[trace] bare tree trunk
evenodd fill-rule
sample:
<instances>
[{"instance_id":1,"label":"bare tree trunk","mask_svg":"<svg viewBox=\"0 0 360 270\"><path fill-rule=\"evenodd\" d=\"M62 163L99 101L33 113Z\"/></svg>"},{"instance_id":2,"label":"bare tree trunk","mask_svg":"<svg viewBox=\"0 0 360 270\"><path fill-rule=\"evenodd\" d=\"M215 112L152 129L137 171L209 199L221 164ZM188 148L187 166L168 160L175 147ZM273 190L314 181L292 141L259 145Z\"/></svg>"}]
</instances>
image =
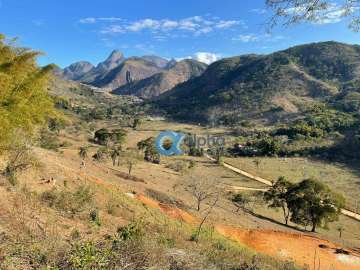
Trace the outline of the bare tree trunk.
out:
<instances>
[{"instance_id":1,"label":"bare tree trunk","mask_svg":"<svg viewBox=\"0 0 360 270\"><path fill-rule=\"evenodd\" d=\"M216 198L213 204L210 206L209 210L205 215L198 227L196 233L194 237L194 241L197 242L198 242L200 233L201 233L201 230L205 222L218 202L220 196L221 195L217 194Z\"/></svg>"},{"instance_id":2,"label":"bare tree trunk","mask_svg":"<svg viewBox=\"0 0 360 270\"><path fill-rule=\"evenodd\" d=\"M128 170L129 177L131 175L132 167L133 166L131 162L129 165L129 172Z\"/></svg>"},{"instance_id":3,"label":"bare tree trunk","mask_svg":"<svg viewBox=\"0 0 360 270\"><path fill-rule=\"evenodd\" d=\"M285 222L285 224L288 225L288 223L289 213L287 213L286 208L284 205L282 206Z\"/></svg>"}]
</instances>

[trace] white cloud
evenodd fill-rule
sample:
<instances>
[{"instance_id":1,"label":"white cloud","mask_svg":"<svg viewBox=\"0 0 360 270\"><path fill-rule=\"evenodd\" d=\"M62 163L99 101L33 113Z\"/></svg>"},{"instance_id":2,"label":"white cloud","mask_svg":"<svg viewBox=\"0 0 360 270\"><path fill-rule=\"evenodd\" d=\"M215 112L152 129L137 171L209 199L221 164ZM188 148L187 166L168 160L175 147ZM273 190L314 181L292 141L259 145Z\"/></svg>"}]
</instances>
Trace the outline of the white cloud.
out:
<instances>
[{"instance_id":1,"label":"white cloud","mask_svg":"<svg viewBox=\"0 0 360 270\"><path fill-rule=\"evenodd\" d=\"M88 17L79 20L79 23L84 24L94 24L98 22L112 22L125 21L121 18L115 17Z\"/></svg>"},{"instance_id":2,"label":"white cloud","mask_svg":"<svg viewBox=\"0 0 360 270\"><path fill-rule=\"evenodd\" d=\"M114 17L97 18L93 17L84 18L78 21L83 24L94 24L100 22L105 23L109 22L113 24L104 25L102 30L99 31L104 34L133 33L148 31L155 33L158 35L170 35L170 31L173 36L188 33L198 36L198 35L207 34L216 30L223 30L233 28L239 25L244 26L244 22L240 20L224 20L219 18L204 16L194 16L178 20L166 19L154 19L148 18L135 21L127 21L120 18Z\"/></svg>"},{"instance_id":3,"label":"white cloud","mask_svg":"<svg viewBox=\"0 0 360 270\"><path fill-rule=\"evenodd\" d=\"M195 36L196 34L197 36L202 34L206 34L212 32L213 30L213 28L211 27L203 27L205 28L201 28L195 32Z\"/></svg>"},{"instance_id":4,"label":"white cloud","mask_svg":"<svg viewBox=\"0 0 360 270\"><path fill-rule=\"evenodd\" d=\"M126 32L124 28L122 26L118 25L114 25L107 27L107 28L100 31L103 34L109 34L124 33Z\"/></svg>"},{"instance_id":5,"label":"white cloud","mask_svg":"<svg viewBox=\"0 0 360 270\"><path fill-rule=\"evenodd\" d=\"M194 59L200 62L207 63L205 64L210 64L219 60L220 58L221 60L221 55L213 53L207 52L199 52L195 54Z\"/></svg>"},{"instance_id":6,"label":"white cloud","mask_svg":"<svg viewBox=\"0 0 360 270\"><path fill-rule=\"evenodd\" d=\"M232 40L236 41L240 41L245 43L257 41L261 38L260 37L254 34L245 34L247 35L242 34L238 36L232 39Z\"/></svg>"},{"instance_id":7,"label":"white cloud","mask_svg":"<svg viewBox=\"0 0 360 270\"><path fill-rule=\"evenodd\" d=\"M79 20L80 23L85 24L92 24L96 23L97 19L96 21L96 18L90 17L86 18L84 18Z\"/></svg>"},{"instance_id":8,"label":"white cloud","mask_svg":"<svg viewBox=\"0 0 360 270\"><path fill-rule=\"evenodd\" d=\"M245 43L262 41L271 42L276 42L285 39L285 37L281 35L262 34L257 34L259 35L253 34L242 34L238 36L231 39L234 41L239 41Z\"/></svg>"},{"instance_id":9,"label":"white cloud","mask_svg":"<svg viewBox=\"0 0 360 270\"><path fill-rule=\"evenodd\" d=\"M125 27L126 30L134 32L138 32L143 30L145 29L156 30L160 28L161 24L159 21L151 19L145 19L143 20L137 21Z\"/></svg>"},{"instance_id":10,"label":"white cloud","mask_svg":"<svg viewBox=\"0 0 360 270\"><path fill-rule=\"evenodd\" d=\"M213 53L209 52L197 52L193 56L189 56L177 58L176 57L176 61L180 61L188 59L192 59L209 65L210 64L219 60L222 58L220 54Z\"/></svg>"},{"instance_id":11,"label":"white cloud","mask_svg":"<svg viewBox=\"0 0 360 270\"><path fill-rule=\"evenodd\" d=\"M163 23L163 27L166 31L167 28L168 30L178 27L179 23L177 21L169 20L164 20Z\"/></svg>"},{"instance_id":12,"label":"white cloud","mask_svg":"<svg viewBox=\"0 0 360 270\"><path fill-rule=\"evenodd\" d=\"M250 10L251 12L256 13L262 15L267 13L267 10L265 9L254 9Z\"/></svg>"},{"instance_id":13,"label":"white cloud","mask_svg":"<svg viewBox=\"0 0 360 270\"><path fill-rule=\"evenodd\" d=\"M232 27L236 25L243 24L243 23L244 22L240 21L231 20L227 21L222 20L220 21L216 24L216 28L223 29L231 28Z\"/></svg>"}]
</instances>

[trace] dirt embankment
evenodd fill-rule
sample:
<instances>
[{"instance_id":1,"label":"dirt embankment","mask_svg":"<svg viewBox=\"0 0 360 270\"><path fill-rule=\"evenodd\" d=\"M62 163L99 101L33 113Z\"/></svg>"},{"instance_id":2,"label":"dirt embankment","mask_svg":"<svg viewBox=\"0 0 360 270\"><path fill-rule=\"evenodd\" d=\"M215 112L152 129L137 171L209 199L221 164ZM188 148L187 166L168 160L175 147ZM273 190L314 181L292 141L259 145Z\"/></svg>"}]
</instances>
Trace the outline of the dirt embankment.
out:
<instances>
[{"instance_id":1,"label":"dirt embankment","mask_svg":"<svg viewBox=\"0 0 360 270\"><path fill-rule=\"evenodd\" d=\"M252 248L258 252L282 259L294 261L298 266L306 266L311 270L330 270L334 269L341 270L360 270L360 253L352 250L345 250L341 247L329 241L318 238L311 235L278 231L264 230L248 230L219 224L214 227L218 233L228 238L246 245ZM171 205L162 204L154 200L142 195L137 195L136 199L140 201L149 207L158 209L170 217L189 224L196 224L198 219L185 211Z\"/></svg>"}]
</instances>

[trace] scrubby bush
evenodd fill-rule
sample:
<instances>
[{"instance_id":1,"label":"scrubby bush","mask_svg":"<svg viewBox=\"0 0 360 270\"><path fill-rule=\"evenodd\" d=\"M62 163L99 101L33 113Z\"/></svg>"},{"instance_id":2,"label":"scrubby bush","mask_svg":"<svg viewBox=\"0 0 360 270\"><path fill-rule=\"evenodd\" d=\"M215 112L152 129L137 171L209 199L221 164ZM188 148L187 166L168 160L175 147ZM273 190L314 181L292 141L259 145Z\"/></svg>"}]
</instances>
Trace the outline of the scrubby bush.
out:
<instances>
[{"instance_id":1,"label":"scrubby bush","mask_svg":"<svg viewBox=\"0 0 360 270\"><path fill-rule=\"evenodd\" d=\"M43 192L40 196L40 199L44 202L48 204L48 206L56 209L72 216L86 209L86 208L93 200L94 195L89 186L82 185L76 189L74 193L67 191L59 191L55 188L51 190Z\"/></svg>"},{"instance_id":2,"label":"scrubby bush","mask_svg":"<svg viewBox=\"0 0 360 270\"><path fill-rule=\"evenodd\" d=\"M142 221L141 220L139 221L135 221L131 223L124 227L119 227L117 230L118 235L120 239L125 241L130 240L138 240L142 237L144 233L143 228L144 225Z\"/></svg>"},{"instance_id":3,"label":"scrubby bush","mask_svg":"<svg viewBox=\"0 0 360 270\"><path fill-rule=\"evenodd\" d=\"M194 164L190 162L181 160L179 160L168 164L166 167L179 173L183 174L187 172L188 172L189 169L193 168Z\"/></svg>"},{"instance_id":4,"label":"scrubby bush","mask_svg":"<svg viewBox=\"0 0 360 270\"><path fill-rule=\"evenodd\" d=\"M97 130L94 135L94 141L99 144L102 145L106 145L109 143L111 143L121 145L123 144L126 138L127 133L126 131L122 129L108 130L104 128L103 129Z\"/></svg>"}]
</instances>

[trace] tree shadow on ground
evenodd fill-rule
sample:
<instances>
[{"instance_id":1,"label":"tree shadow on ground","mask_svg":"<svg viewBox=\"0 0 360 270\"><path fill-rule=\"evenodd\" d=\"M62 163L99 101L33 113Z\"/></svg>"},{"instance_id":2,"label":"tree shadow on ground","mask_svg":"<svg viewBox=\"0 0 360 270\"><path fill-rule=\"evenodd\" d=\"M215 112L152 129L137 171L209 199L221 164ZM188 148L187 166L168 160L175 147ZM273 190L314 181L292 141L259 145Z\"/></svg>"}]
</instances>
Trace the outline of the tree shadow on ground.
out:
<instances>
[{"instance_id":1,"label":"tree shadow on ground","mask_svg":"<svg viewBox=\"0 0 360 270\"><path fill-rule=\"evenodd\" d=\"M263 220L279 225L286 228L295 230L303 233L309 231L307 231L296 226L288 225L285 224L274 219L264 216L260 214L256 213L249 209L242 209L244 213L246 213L252 216L260 219Z\"/></svg>"}]
</instances>

